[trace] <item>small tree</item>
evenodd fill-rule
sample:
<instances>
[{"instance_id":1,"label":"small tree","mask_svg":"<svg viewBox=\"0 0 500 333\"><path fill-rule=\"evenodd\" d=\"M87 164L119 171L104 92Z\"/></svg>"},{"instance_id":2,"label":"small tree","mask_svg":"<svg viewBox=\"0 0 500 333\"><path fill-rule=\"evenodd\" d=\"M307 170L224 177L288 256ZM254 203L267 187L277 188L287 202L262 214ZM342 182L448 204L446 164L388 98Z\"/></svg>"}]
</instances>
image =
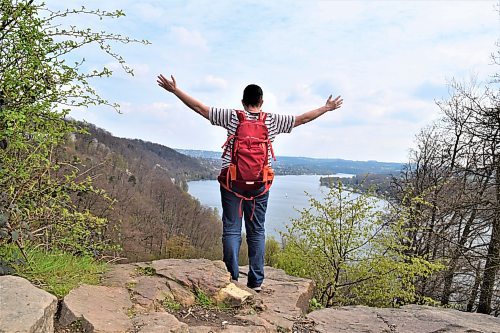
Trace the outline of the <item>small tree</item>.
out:
<instances>
[{"instance_id":1,"label":"small tree","mask_svg":"<svg viewBox=\"0 0 500 333\"><path fill-rule=\"evenodd\" d=\"M132 73L121 57L112 51L110 41L126 43L135 41L124 36L70 26L65 28L65 18L80 15L117 18L125 14L121 11L109 12L84 8L55 11L31 0L0 0L0 140L2 148L0 152L0 244L7 241L14 241L22 248L23 240L29 238L48 247L56 247L76 253L97 254L109 247L104 235L107 221L94 215L88 211L78 211L73 200L76 195L83 193L103 195L102 191L94 188L86 170L69 156L65 156L61 147L68 135L80 130L71 122L66 121L70 108L102 104L116 106L101 98L91 86L88 80L110 76L111 72L106 68L84 72L83 67L85 59L70 63L66 57L84 45L95 44L103 51L120 63L127 72Z\"/></svg>"},{"instance_id":2,"label":"small tree","mask_svg":"<svg viewBox=\"0 0 500 333\"><path fill-rule=\"evenodd\" d=\"M418 257L405 256L404 236L401 228L404 217L400 214L384 215L380 200L367 194L358 194L344 191L341 183L331 188L323 202L310 197L310 207L301 211L301 217L293 220L286 233L282 234L284 241L284 249L278 256L278 267L285 269L287 273L313 279L316 283L316 299L324 306L360 304L372 306L391 306L396 301L405 303L414 301L416 297L413 284L416 277L428 275L441 267Z\"/></svg>"},{"instance_id":3,"label":"small tree","mask_svg":"<svg viewBox=\"0 0 500 333\"><path fill-rule=\"evenodd\" d=\"M264 257L265 265L268 266L275 267L277 264L277 258L281 250L281 244L272 236L271 236L266 239L265 244L265 259Z\"/></svg>"}]
</instances>

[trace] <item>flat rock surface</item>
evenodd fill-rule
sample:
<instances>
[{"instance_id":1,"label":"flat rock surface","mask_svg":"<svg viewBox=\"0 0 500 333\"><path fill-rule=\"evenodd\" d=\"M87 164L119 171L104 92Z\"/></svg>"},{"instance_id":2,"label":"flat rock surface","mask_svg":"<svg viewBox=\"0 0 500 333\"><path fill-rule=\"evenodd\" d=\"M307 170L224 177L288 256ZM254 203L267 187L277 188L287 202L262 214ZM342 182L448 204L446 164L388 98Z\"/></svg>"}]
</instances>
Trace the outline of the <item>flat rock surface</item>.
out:
<instances>
[{"instance_id":1,"label":"flat rock surface","mask_svg":"<svg viewBox=\"0 0 500 333\"><path fill-rule=\"evenodd\" d=\"M267 331L262 327L251 326L247 326L227 325L228 326L220 327L201 326L191 327L188 333L266 333Z\"/></svg>"},{"instance_id":2,"label":"flat rock surface","mask_svg":"<svg viewBox=\"0 0 500 333\"><path fill-rule=\"evenodd\" d=\"M54 318L57 308L57 298L49 293L34 286L27 280L20 277L7 275L5 276L0 276L0 332L6 332L46 333L54 331Z\"/></svg>"},{"instance_id":3,"label":"flat rock surface","mask_svg":"<svg viewBox=\"0 0 500 333\"><path fill-rule=\"evenodd\" d=\"M408 305L398 309L374 308L359 306L332 308L314 311L307 315L307 318L314 320L316 330L321 333L357 333L361 332L370 333L482 333L500 333L500 319L491 316L472 313L465 313L456 310L414 305Z\"/></svg>"},{"instance_id":4,"label":"flat rock surface","mask_svg":"<svg viewBox=\"0 0 500 333\"><path fill-rule=\"evenodd\" d=\"M134 302L144 307L150 307L162 302L166 298L175 299L171 291L164 278L159 277L155 276L139 276L134 281L129 283L128 288L133 294Z\"/></svg>"},{"instance_id":5,"label":"flat rock surface","mask_svg":"<svg viewBox=\"0 0 500 333\"><path fill-rule=\"evenodd\" d=\"M67 326L78 320L80 321L83 328L86 332L126 332L132 329L133 325L128 315L129 310L133 305L128 292L125 288L119 287L96 286L88 285L82 285L71 291L64 299L59 320L62 326Z\"/></svg>"},{"instance_id":6,"label":"flat rock surface","mask_svg":"<svg viewBox=\"0 0 500 333\"><path fill-rule=\"evenodd\" d=\"M263 289L256 297L257 300L262 300L262 305L263 311L258 314L258 317L270 323L275 326L291 330L295 321L305 314L308 308L310 299L312 298L314 290L314 284L312 280L289 276L283 270L270 267L265 267L265 279L261 289ZM240 267L240 275L239 284L246 285L246 276L248 272L248 266Z\"/></svg>"},{"instance_id":7,"label":"flat rock surface","mask_svg":"<svg viewBox=\"0 0 500 333\"><path fill-rule=\"evenodd\" d=\"M111 267L103 276L101 284L105 286L116 287L122 287L126 288L129 284L134 282L137 276L140 276L137 265L132 264L117 264L109 266Z\"/></svg>"},{"instance_id":8,"label":"flat rock surface","mask_svg":"<svg viewBox=\"0 0 500 333\"><path fill-rule=\"evenodd\" d=\"M178 283L189 290L195 291L197 289L201 290L211 296L217 295L221 289L227 286L230 282L230 275L227 271L222 261L213 261L205 259L167 259L161 260L153 261L151 265L155 270L156 274Z\"/></svg>"},{"instance_id":9,"label":"flat rock surface","mask_svg":"<svg viewBox=\"0 0 500 333\"><path fill-rule=\"evenodd\" d=\"M189 333L189 328L187 324L179 322L176 317L171 314L163 312L157 312L155 313L150 313L139 315L133 319L134 324L135 328L135 332L140 333Z\"/></svg>"}]
</instances>

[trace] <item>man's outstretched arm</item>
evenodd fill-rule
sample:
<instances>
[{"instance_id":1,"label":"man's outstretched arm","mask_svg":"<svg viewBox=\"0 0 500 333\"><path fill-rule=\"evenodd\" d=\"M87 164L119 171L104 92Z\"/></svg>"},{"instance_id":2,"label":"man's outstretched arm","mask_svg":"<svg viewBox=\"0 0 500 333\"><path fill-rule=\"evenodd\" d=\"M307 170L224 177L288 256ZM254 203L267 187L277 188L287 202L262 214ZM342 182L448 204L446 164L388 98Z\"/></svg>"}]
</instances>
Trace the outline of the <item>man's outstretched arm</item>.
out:
<instances>
[{"instance_id":1,"label":"man's outstretched arm","mask_svg":"<svg viewBox=\"0 0 500 333\"><path fill-rule=\"evenodd\" d=\"M181 90L176 86L176 82L173 76L171 74L171 80L166 79L161 73L158 77L157 82L159 86L172 93L178 98L187 106L204 117L208 119L209 113L209 107L200 102Z\"/></svg>"},{"instance_id":2,"label":"man's outstretched arm","mask_svg":"<svg viewBox=\"0 0 500 333\"><path fill-rule=\"evenodd\" d=\"M332 95L330 95L325 105L319 108L309 111L298 116L296 116L295 120L294 127L304 124L313 120L317 118L327 112L337 109L341 107L344 100L339 96L332 100Z\"/></svg>"}]
</instances>

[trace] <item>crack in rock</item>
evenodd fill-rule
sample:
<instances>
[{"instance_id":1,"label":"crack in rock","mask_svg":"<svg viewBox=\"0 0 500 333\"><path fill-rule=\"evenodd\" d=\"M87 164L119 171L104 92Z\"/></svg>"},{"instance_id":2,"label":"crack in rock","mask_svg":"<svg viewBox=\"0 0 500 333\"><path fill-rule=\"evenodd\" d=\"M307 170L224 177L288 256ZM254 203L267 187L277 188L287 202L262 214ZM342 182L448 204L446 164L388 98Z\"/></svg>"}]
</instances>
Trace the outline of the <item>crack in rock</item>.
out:
<instances>
[{"instance_id":1,"label":"crack in rock","mask_svg":"<svg viewBox=\"0 0 500 333\"><path fill-rule=\"evenodd\" d=\"M390 333L398 333L396 328L397 326L393 324L390 324L388 320L386 319L381 315L377 313L377 318L380 319L388 326L389 330Z\"/></svg>"}]
</instances>

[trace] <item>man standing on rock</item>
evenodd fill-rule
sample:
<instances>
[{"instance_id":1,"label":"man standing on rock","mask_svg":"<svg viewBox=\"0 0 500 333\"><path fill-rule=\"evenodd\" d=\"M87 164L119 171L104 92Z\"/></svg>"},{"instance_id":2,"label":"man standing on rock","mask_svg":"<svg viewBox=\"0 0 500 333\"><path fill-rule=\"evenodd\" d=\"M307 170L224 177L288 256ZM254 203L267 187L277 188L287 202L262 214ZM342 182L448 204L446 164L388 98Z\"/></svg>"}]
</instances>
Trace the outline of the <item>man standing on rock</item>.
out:
<instances>
[{"instance_id":1,"label":"man standing on rock","mask_svg":"<svg viewBox=\"0 0 500 333\"><path fill-rule=\"evenodd\" d=\"M237 281L239 276L238 256L241 243L242 218L244 214L249 260L249 269L247 286L259 293L264 277L265 231L264 225L269 193L264 187L258 189L228 188L221 183L220 189L223 212L222 218L223 224L223 260L233 280ZM209 107L189 95L177 87L174 77L170 80L159 74L157 82L159 86L172 93L191 109L210 121L212 125L221 126L227 130L228 142L231 150L238 126L242 122L241 119L262 120L266 127L270 146L277 134L292 132L293 128L315 119L327 112L342 107L343 99L339 96L332 100L332 95L328 98L325 105L297 116L268 113L262 118L263 92L259 86L253 84L249 85L244 89L242 103L244 111ZM223 154L220 181L231 162L232 151ZM268 163L270 167L271 161L272 149L269 145Z\"/></svg>"}]
</instances>

